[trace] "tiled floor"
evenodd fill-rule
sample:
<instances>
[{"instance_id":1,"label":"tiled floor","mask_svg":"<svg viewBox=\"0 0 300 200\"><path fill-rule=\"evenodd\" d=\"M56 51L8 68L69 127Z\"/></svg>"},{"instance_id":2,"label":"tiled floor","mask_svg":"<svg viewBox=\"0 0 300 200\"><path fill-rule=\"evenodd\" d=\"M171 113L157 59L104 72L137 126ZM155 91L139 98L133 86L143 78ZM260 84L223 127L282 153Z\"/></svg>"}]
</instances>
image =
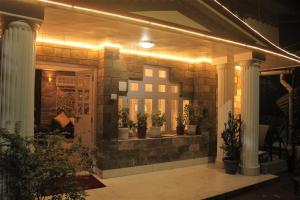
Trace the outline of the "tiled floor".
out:
<instances>
[{"instance_id":1,"label":"tiled floor","mask_svg":"<svg viewBox=\"0 0 300 200\"><path fill-rule=\"evenodd\" d=\"M262 182L276 178L276 176L270 175L251 176L231 175L225 174L221 169L215 169L212 164L204 164L202 165L168 170L129 176L101 180L107 187L99 189L89 190L87 191L89 195L87 199L90 200L197 200L213 196Z\"/></svg>"}]
</instances>

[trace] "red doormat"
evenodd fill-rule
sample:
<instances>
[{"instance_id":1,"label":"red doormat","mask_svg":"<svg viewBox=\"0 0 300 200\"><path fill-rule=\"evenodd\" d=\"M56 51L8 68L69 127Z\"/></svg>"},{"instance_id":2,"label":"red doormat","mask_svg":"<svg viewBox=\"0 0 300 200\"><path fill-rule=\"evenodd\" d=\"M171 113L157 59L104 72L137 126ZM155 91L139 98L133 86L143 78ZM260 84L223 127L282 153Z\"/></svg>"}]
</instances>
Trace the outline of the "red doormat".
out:
<instances>
[{"instance_id":1,"label":"red doormat","mask_svg":"<svg viewBox=\"0 0 300 200\"><path fill-rule=\"evenodd\" d=\"M106 187L105 185L93 176L91 175L88 175L84 176L78 176L78 180L79 184L84 190L100 188Z\"/></svg>"},{"instance_id":2,"label":"red doormat","mask_svg":"<svg viewBox=\"0 0 300 200\"><path fill-rule=\"evenodd\" d=\"M100 188L106 187L105 185L93 176L91 175L86 175L84 176L77 176L78 183L80 187L84 190L86 190ZM57 184L57 189L52 190L54 191L49 191L49 196L54 195L65 193L63 192L63 188L59 186L61 184Z\"/></svg>"}]
</instances>

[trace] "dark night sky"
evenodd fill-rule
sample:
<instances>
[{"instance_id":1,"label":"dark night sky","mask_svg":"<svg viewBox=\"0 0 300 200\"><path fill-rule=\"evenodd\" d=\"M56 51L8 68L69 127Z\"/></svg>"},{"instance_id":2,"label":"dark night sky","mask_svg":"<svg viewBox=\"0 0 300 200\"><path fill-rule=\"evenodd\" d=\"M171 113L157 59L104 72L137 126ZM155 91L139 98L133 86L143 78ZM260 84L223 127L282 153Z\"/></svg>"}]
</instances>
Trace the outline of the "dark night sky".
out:
<instances>
[{"instance_id":1,"label":"dark night sky","mask_svg":"<svg viewBox=\"0 0 300 200\"><path fill-rule=\"evenodd\" d=\"M288 50L292 52L300 51L300 0L220 0L221 2L242 18L247 18L249 17L257 19L276 26L279 27L280 33L280 45Z\"/></svg>"}]
</instances>

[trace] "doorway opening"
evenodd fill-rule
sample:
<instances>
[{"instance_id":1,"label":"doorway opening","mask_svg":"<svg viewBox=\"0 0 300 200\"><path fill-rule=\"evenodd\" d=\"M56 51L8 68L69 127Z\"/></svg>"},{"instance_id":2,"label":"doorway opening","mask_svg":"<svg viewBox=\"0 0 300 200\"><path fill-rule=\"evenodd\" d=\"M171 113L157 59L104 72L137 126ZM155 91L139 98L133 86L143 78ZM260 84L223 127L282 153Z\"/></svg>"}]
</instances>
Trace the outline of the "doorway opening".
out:
<instances>
[{"instance_id":1,"label":"doorway opening","mask_svg":"<svg viewBox=\"0 0 300 200\"><path fill-rule=\"evenodd\" d=\"M35 123L38 130L36 131L47 132L51 132L60 135L62 135L69 139L76 138L81 138L82 144L89 146L94 146L95 130L94 120L95 84L95 70L90 68L52 65L38 64L36 70L35 93Z\"/></svg>"}]
</instances>

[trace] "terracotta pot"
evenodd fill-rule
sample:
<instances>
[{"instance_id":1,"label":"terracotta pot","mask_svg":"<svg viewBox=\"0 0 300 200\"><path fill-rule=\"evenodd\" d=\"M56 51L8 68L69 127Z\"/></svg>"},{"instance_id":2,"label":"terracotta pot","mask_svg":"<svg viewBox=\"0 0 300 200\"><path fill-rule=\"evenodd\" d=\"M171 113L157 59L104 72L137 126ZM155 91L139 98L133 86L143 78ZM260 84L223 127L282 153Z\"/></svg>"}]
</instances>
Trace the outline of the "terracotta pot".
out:
<instances>
[{"instance_id":1,"label":"terracotta pot","mask_svg":"<svg viewBox=\"0 0 300 200\"><path fill-rule=\"evenodd\" d=\"M177 135L184 135L184 131L185 127L176 127Z\"/></svg>"},{"instance_id":2,"label":"terracotta pot","mask_svg":"<svg viewBox=\"0 0 300 200\"><path fill-rule=\"evenodd\" d=\"M224 159L223 162L224 160L224 164L225 172L228 174L236 174L238 169L239 163L240 162L236 160L232 160Z\"/></svg>"},{"instance_id":3,"label":"terracotta pot","mask_svg":"<svg viewBox=\"0 0 300 200\"><path fill-rule=\"evenodd\" d=\"M160 138L161 136L161 130L160 132L161 127L151 127L151 137L156 138Z\"/></svg>"},{"instance_id":4,"label":"terracotta pot","mask_svg":"<svg viewBox=\"0 0 300 200\"><path fill-rule=\"evenodd\" d=\"M121 140L125 140L129 138L129 128L119 128L118 131L118 138Z\"/></svg>"},{"instance_id":5,"label":"terracotta pot","mask_svg":"<svg viewBox=\"0 0 300 200\"><path fill-rule=\"evenodd\" d=\"M146 132L147 128L145 127L141 128L138 128L138 137L141 138L146 138Z\"/></svg>"},{"instance_id":6,"label":"terracotta pot","mask_svg":"<svg viewBox=\"0 0 300 200\"><path fill-rule=\"evenodd\" d=\"M187 125L188 134L191 135L195 135L197 130L197 125Z\"/></svg>"}]
</instances>

